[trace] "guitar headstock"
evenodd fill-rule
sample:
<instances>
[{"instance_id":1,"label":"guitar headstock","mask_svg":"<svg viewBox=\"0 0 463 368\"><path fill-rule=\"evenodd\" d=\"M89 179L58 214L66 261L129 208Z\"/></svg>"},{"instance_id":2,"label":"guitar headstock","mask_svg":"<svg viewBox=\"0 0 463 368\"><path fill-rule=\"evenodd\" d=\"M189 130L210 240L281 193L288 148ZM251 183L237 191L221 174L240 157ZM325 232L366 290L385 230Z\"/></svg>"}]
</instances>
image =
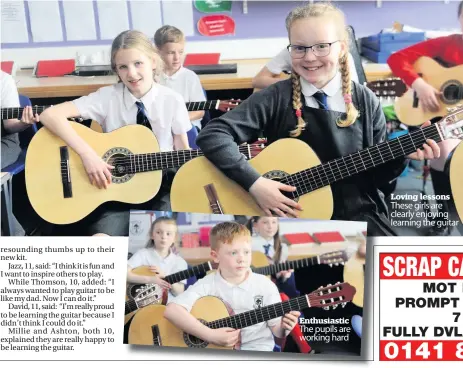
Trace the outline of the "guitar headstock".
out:
<instances>
[{"instance_id":1,"label":"guitar headstock","mask_svg":"<svg viewBox=\"0 0 463 368\"><path fill-rule=\"evenodd\" d=\"M319 258L320 264L325 264L330 266L331 268L334 264L335 266L342 265L349 259L347 252L344 250L338 250L340 251L336 251L322 254L318 256Z\"/></svg>"},{"instance_id":2,"label":"guitar headstock","mask_svg":"<svg viewBox=\"0 0 463 368\"><path fill-rule=\"evenodd\" d=\"M399 97L403 95L407 91L407 87L405 83L401 79L395 78L388 79L378 80L371 82L366 82L366 86L370 89L379 97Z\"/></svg>"},{"instance_id":3,"label":"guitar headstock","mask_svg":"<svg viewBox=\"0 0 463 368\"><path fill-rule=\"evenodd\" d=\"M158 304L162 302L164 296L164 292L163 288L156 284L148 284L144 285L140 285L136 290L136 295L134 296L134 300L139 308L155 303Z\"/></svg>"},{"instance_id":4,"label":"guitar headstock","mask_svg":"<svg viewBox=\"0 0 463 368\"><path fill-rule=\"evenodd\" d=\"M317 307L329 310L330 308L335 309L340 304L343 308L348 302L352 301L356 291L355 287L346 282L342 283L339 282L334 285L329 284L325 287L320 287L315 291L311 293L306 295L310 307Z\"/></svg>"},{"instance_id":5,"label":"guitar headstock","mask_svg":"<svg viewBox=\"0 0 463 368\"><path fill-rule=\"evenodd\" d=\"M463 139L463 105L457 105L456 107L447 109L450 113L438 122L438 123L445 138L450 138Z\"/></svg>"},{"instance_id":6,"label":"guitar headstock","mask_svg":"<svg viewBox=\"0 0 463 368\"><path fill-rule=\"evenodd\" d=\"M233 109L241 103L241 100L236 100L232 99L230 100L220 100L218 105L217 109L223 112L225 112L229 111Z\"/></svg>"},{"instance_id":7,"label":"guitar headstock","mask_svg":"<svg viewBox=\"0 0 463 368\"><path fill-rule=\"evenodd\" d=\"M240 146L240 152L245 155L247 159L251 159L256 156L265 148L267 143L267 139L265 138L259 138L258 140L253 143L250 144L244 143Z\"/></svg>"}]
</instances>

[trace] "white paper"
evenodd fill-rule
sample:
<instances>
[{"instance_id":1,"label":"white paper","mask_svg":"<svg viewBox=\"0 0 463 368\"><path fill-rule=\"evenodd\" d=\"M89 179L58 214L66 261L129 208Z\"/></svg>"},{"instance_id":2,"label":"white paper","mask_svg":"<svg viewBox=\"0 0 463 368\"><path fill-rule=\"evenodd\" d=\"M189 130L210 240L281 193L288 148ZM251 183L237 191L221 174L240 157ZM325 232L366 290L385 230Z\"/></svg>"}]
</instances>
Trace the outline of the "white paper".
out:
<instances>
[{"instance_id":1,"label":"white paper","mask_svg":"<svg viewBox=\"0 0 463 368\"><path fill-rule=\"evenodd\" d=\"M98 14L100 29L101 40L112 40L120 33L129 29L127 2L125 1L97 1L98 10Z\"/></svg>"},{"instance_id":2,"label":"white paper","mask_svg":"<svg viewBox=\"0 0 463 368\"><path fill-rule=\"evenodd\" d=\"M63 6L67 39L68 41L89 40L97 40L93 3L92 1L64 1Z\"/></svg>"},{"instance_id":3,"label":"white paper","mask_svg":"<svg viewBox=\"0 0 463 368\"><path fill-rule=\"evenodd\" d=\"M29 43L26 21L24 2L22 1L1 1L1 43Z\"/></svg>"},{"instance_id":4,"label":"white paper","mask_svg":"<svg viewBox=\"0 0 463 368\"><path fill-rule=\"evenodd\" d=\"M160 1L131 1L130 4L133 29L140 31L146 34L148 37L153 38L156 31L158 29L162 26L161 5Z\"/></svg>"},{"instance_id":5,"label":"white paper","mask_svg":"<svg viewBox=\"0 0 463 368\"><path fill-rule=\"evenodd\" d=\"M163 22L164 25L169 25L174 26L178 28L183 32L185 36L194 36L193 6L193 1L182 1L162 0Z\"/></svg>"},{"instance_id":6,"label":"white paper","mask_svg":"<svg viewBox=\"0 0 463 368\"><path fill-rule=\"evenodd\" d=\"M32 38L32 42L52 42L63 41L63 36L58 1L28 1L30 20L31 24Z\"/></svg>"}]
</instances>

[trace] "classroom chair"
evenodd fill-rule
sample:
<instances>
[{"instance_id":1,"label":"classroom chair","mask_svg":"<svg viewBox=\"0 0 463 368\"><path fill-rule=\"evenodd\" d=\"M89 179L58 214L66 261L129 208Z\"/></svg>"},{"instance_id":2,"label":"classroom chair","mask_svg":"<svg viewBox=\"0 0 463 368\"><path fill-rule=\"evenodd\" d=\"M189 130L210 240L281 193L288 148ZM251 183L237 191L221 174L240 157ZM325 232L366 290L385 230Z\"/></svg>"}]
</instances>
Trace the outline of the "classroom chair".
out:
<instances>
[{"instance_id":1,"label":"classroom chair","mask_svg":"<svg viewBox=\"0 0 463 368\"><path fill-rule=\"evenodd\" d=\"M12 205L12 200L13 196L12 192L13 188L13 176L21 172L25 169L25 160L28 146L34 135L38 129L36 123L33 123L30 127L19 133L19 137L20 147L22 149L17 161L6 167L1 171L10 172L11 178L8 183L10 205ZM19 95L20 105L22 107L28 106L32 106L30 99L26 96L22 95Z\"/></svg>"},{"instance_id":2,"label":"classroom chair","mask_svg":"<svg viewBox=\"0 0 463 368\"><path fill-rule=\"evenodd\" d=\"M359 83L359 84L363 85L366 81L367 83L366 75L364 70L360 53L356 39L355 32L352 26L348 25L350 26L347 26L347 30L349 37L349 50L353 58L358 77Z\"/></svg>"},{"instance_id":3,"label":"classroom chair","mask_svg":"<svg viewBox=\"0 0 463 368\"><path fill-rule=\"evenodd\" d=\"M198 135L198 131L195 125L187 133L188 140L190 148L193 149L199 149L199 148L196 144L196 138Z\"/></svg>"}]
</instances>

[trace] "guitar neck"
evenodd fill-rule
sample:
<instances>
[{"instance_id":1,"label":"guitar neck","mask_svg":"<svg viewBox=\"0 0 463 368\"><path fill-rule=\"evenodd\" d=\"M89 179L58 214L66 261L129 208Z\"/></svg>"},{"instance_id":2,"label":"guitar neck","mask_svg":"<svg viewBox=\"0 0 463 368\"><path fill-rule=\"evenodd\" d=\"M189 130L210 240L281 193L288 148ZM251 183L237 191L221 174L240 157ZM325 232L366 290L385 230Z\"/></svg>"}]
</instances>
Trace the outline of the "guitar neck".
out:
<instances>
[{"instance_id":1,"label":"guitar neck","mask_svg":"<svg viewBox=\"0 0 463 368\"><path fill-rule=\"evenodd\" d=\"M134 311L138 310L138 306L135 300L129 300L125 302L125 315L126 315Z\"/></svg>"},{"instance_id":2,"label":"guitar neck","mask_svg":"<svg viewBox=\"0 0 463 368\"><path fill-rule=\"evenodd\" d=\"M214 321L205 324L209 327L215 329L226 327L238 329L244 328L253 325L270 320L274 318L280 317L291 311L298 311L310 307L308 294L303 296L297 297L287 301L270 305L246 312Z\"/></svg>"},{"instance_id":3,"label":"guitar neck","mask_svg":"<svg viewBox=\"0 0 463 368\"><path fill-rule=\"evenodd\" d=\"M24 109L24 107L14 107L12 108L1 108L1 112L2 120L9 119L21 119L22 114ZM34 115L36 114L40 114L46 109L51 106L32 106L32 110Z\"/></svg>"},{"instance_id":4,"label":"guitar neck","mask_svg":"<svg viewBox=\"0 0 463 368\"><path fill-rule=\"evenodd\" d=\"M174 151L139 154L130 154L119 159L115 159L113 163L115 167L114 172L119 174L120 172L130 174L135 173L169 169L170 168L176 168L193 159L204 155L201 150L197 149L198 150L180 150ZM251 159L253 153L251 149L252 145L249 144L245 145L239 146L239 150L247 159Z\"/></svg>"},{"instance_id":5,"label":"guitar neck","mask_svg":"<svg viewBox=\"0 0 463 368\"><path fill-rule=\"evenodd\" d=\"M284 262L262 267L254 268L252 272L264 275L272 275L285 270L294 269L316 265L320 264L319 257L314 255L313 257Z\"/></svg>"},{"instance_id":6,"label":"guitar neck","mask_svg":"<svg viewBox=\"0 0 463 368\"><path fill-rule=\"evenodd\" d=\"M442 141L442 137L439 124L434 124L427 127L399 137L362 150L355 153L335 159L311 168L287 176L280 182L298 187L298 189L293 196L300 196L365 171L395 159L407 156L423 146L427 139L432 139L438 143Z\"/></svg>"},{"instance_id":7,"label":"guitar neck","mask_svg":"<svg viewBox=\"0 0 463 368\"><path fill-rule=\"evenodd\" d=\"M206 262L201 264L187 269L167 276L166 275L165 279L168 283L173 284L189 278L193 276L196 276L207 272L211 270L212 268L211 264L210 262Z\"/></svg>"},{"instance_id":8,"label":"guitar neck","mask_svg":"<svg viewBox=\"0 0 463 368\"><path fill-rule=\"evenodd\" d=\"M208 110L217 109L219 101L221 100L209 100L209 101L189 102L186 103L187 110L190 111L197 111Z\"/></svg>"}]
</instances>

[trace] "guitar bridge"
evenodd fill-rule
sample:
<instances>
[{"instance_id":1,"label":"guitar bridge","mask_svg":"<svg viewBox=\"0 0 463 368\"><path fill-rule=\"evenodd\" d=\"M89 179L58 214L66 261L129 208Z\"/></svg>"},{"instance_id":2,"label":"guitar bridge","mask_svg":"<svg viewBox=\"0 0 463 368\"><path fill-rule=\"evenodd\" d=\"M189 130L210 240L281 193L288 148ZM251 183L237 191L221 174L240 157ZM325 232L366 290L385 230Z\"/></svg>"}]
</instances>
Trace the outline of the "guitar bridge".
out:
<instances>
[{"instance_id":1,"label":"guitar bridge","mask_svg":"<svg viewBox=\"0 0 463 368\"><path fill-rule=\"evenodd\" d=\"M151 326L153 338L153 345L156 346L162 346L161 336L160 333L158 325L153 325Z\"/></svg>"},{"instance_id":2,"label":"guitar bridge","mask_svg":"<svg viewBox=\"0 0 463 368\"><path fill-rule=\"evenodd\" d=\"M70 173L69 154L68 147L62 146L60 149L60 159L61 175L63 190L63 194L64 198L72 198L72 185Z\"/></svg>"}]
</instances>

